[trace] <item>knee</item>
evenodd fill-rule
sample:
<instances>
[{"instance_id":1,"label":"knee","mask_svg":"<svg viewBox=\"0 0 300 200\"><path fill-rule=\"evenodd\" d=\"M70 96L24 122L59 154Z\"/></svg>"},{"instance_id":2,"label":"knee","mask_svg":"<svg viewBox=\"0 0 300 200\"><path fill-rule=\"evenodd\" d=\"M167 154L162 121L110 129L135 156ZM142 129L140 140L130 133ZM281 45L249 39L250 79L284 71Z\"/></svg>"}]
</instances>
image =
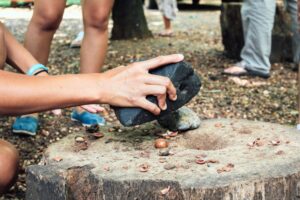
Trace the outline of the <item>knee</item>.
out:
<instances>
[{"instance_id":1,"label":"knee","mask_svg":"<svg viewBox=\"0 0 300 200\"><path fill-rule=\"evenodd\" d=\"M38 12L34 13L32 20L32 21L39 29L47 31L53 31L57 30L59 26L63 16L63 12L60 12L53 9L47 9L49 10L45 10L42 12Z\"/></svg>"},{"instance_id":2,"label":"knee","mask_svg":"<svg viewBox=\"0 0 300 200\"><path fill-rule=\"evenodd\" d=\"M13 145L3 140L0 140L0 175L1 173L0 180L0 195L10 188L14 182L17 176L18 167L19 161L19 157L18 152Z\"/></svg>"},{"instance_id":3,"label":"knee","mask_svg":"<svg viewBox=\"0 0 300 200\"><path fill-rule=\"evenodd\" d=\"M85 26L87 29L90 28L96 29L101 32L106 32L108 29L109 17L109 13L107 14L100 11L96 11L98 12L91 12L87 13L84 17L84 22Z\"/></svg>"}]
</instances>

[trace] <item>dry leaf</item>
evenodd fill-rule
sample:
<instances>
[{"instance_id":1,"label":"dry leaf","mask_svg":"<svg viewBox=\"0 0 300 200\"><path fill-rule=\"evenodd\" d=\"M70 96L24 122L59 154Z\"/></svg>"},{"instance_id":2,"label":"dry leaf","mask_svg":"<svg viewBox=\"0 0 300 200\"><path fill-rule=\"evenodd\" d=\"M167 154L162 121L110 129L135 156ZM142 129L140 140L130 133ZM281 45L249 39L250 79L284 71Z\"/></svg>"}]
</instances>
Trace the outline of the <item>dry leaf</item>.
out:
<instances>
[{"instance_id":1,"label":"dry leaf","mask_svg":"<svg viewBox=\"0 0 300 200\"><path fill-rule=\"evenodd\" d=\"M207 163L219 163L219 161L215 159L210 159L205 162Z\"/></svg>"},{"instance_id":2,"label":"dry leaf","mask_svg":"<svg viewBox=\"0 0 300 200\"><path fill-rule=\"evenodd\" d=\"M216 122L215 127L220 128L223 126L222 123L217 123Z\"/></svg>"},{"instance_id":3,"label":"dry leaf","mask_svg":"<svg viewBox=\"0 0 300 200\"><path fill-rule=\"evenodd\" d=\"M150 158L150 152L147 151L143 151L139 153L139 156L143 158Z\"/></svg>"},{"instance_id":4,"label":"dry leaf","mask_svg":"<svg viewBox=\"0 0 300 200\"><path fill-rule=\"evenodd\" d=\"M264 141L259 138L258 138L252 142L248 143L247 146L249 146L251 148L255 147L255 146L259 147L264 145Z\"/></svg>"},{"instance_id":5,"label":"dry leaf","mask_svg":"<svg viewBox=\"0 0 300 200\"><path fill-rule=\"evenodd\" d=\"M230 163L227 164L227 165L221 168L217 169L217 172L220 173L224 172L228 172L232 171L233 167L234 169L234 164Z\"/></svg>"},{"instance_id":6,"label":"dry leaf","mask_svg":"<svg viewBox=\"0 0 300 200\"><path fill-rule=\"evenodd\" d=\"M276 152L276 155L281 155L285 154L285 152L281 150L280 150Z\"/></svg>"},{"instance_id":7,"label":"dry leaf","mask_svg":"<svg viewBox=\"0 0 300 200\"><path fill-rule=\"evenodd\" d=\"M106 171L110 171L110 167L107 165L106 165L102 168Z\"/></svg>"},{"instance_id":8,"label":"dry leaf","mask_svg":"<svg viewBox=\"0 0 300 200\"><path fill-rule=\"evenodd\" d=\"M270 144L274 146L277 146L281 144L281 141L279 140L274 140L270 141Z\"/></svg>"},{"instance_id":9,"label":"dry leaf","mask_svg":"<svg viewBox=\"0 0 300 200\"><path fill-rule=\"evenodd\" d=\"M63 158L59 156L57 156L53 158L54 161L59 162L63 160Z\"/></svg>"},{"instance_id":10,"label":"dry leaf","mask_svg":"<svg viewBox=\"0 0 300 200\"><path fill-rule=\"evenodd\" d=\"M159 162L161 163L165 163L166 161L166 159L164 158L159 158Z\"/></svg>"},{"instance_id":11,"label":"dry leaf","mask_svg":"<svg viewBox=\"0 0 300 200\"><path fill-rule=\"evenodd\" d=\"M96 138L100 138L104 137L104 134L100 132L96 133L93 133L93 136Z\"/></svg>"},{"instance_id":12,"label":"dry leaf","mask_svg":"<svg viewBox=\"0 0 300 200\"><path fill-rule=\"evenodd\" d=\"M251 83L247 80L238 78L239 77L230 77L229 80L230 80L236 84L240 86L245 86L250 84Z\"/></svg>"},{"instance_id":13,"label":"dry leaf","mask_svg":"<svg viewBox=\"0 0 300 200\"><path fill-rule=\"evenodd\" d=\"M166 195L170 190L170 186L168 186L168 187L163 189L160 191L162 195Z\"/></svg>"},{"instance_id":14,"label":"dry leaf","mask_svg":"<svg viewBox=\"0 0 300 200\"><path fill-rule=\"evenodd\" d=\"M206 163L206 161L201 159L197 159L195 162L198 164L202 165Z\"/></svg>"},{"instance_id":15,"label":"dry leaf","mask_svg":"<svg viewBox=\"0 0 300 200\"><path fill-rule=\"evenodd\" d=\"M141 164L139 167L139 171L142 172L147 172L148 171L150 166L147 164Z\"/></svg>"},{"instance_id":16,"label":"dry leaf","mask_svg":"<svg viewBox=\"0 0 300 200\"><path fill-rule=\"evenodd\" d=\"M167 135L170 137L176 137L178 135L178 131L167 131Z\"/></svg>"}]
</instances>

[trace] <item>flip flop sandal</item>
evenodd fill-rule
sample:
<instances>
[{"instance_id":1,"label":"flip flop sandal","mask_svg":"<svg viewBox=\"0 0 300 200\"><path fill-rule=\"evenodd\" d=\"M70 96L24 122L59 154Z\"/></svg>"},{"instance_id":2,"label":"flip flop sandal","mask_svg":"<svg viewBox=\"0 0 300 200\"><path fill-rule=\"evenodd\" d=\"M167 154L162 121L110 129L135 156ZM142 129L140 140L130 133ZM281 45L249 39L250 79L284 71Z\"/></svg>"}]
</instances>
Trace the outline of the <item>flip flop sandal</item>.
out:
<instances>
[{"instance_id":1,"label":"flip flop sandal","mask_svg":"<svg viewBox=\"0 0 300 200\"><path fill-rule=\"evenodd\" d=\"M71 114L71 120L74 121L81 123L84 127L89 127L97 125L101 126L105 125L105 119L99 115L98 114L94 114L86 111L82 112L79 112L75 110L73 110Z\"/></svg>"},{"instance_id":2,"label":"flip flop sandal","mask_svg":"<svg viewBox=\"0 0 300 200\"><path fill-rule=\"evenodd\" d=\"M22 117L17 117L12 126L12 132L17 134L24 135L35 136L38 128L38 119L34 117L30 116L20 116Z\"/></svg>"}]
</instances>

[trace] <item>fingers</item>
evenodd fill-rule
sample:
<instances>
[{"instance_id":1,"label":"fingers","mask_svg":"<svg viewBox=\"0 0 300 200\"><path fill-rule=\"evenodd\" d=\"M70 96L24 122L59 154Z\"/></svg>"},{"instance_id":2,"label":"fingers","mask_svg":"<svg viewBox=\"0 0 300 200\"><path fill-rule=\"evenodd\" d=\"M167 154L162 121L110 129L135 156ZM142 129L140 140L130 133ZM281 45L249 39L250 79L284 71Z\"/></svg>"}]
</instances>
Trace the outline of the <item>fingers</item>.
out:
<instances>
[{"instance_id":1,"label":"fingers","mask_svg":"<svg viewBox=\"0 0 300 200\"><path fill-rule=\"evenodd\" d=\"M174 101L177 99L176 89L175 87L169 78L161 76L149 74L148 76L145 76L145 80L144 80L146 84L154 85L158 85L166 87L166 92L167 92L170 99Z\"/></svg>"},{"instance_id":2,"label":"fingers","mask_svg":"<svg viewBox=\"0 0 300 200\"><path fill-rule=\"evenodd\" d=\"M91 113L96 113L105 111L104 110L104 108L100 106L95 104L90 104L92 105L84 105L80 107L87 111Z\"/></svg>"},{"instance_id":3,"label":"fingers","mask_svg":"<svg viewBox=\"0 0 300 200\"><path fill-rule=\"evenodd\" d=\"M167 109L166 98L166 94L162 94L164 95L158 95L157 98L159 106L161 109L162 110L166 110Z\"/></svg>"},{"instance_id":4,"label":"fingers","mask_svg":"<svg viewBox=\"0 0 300 200\"><path fill-rule=\"evenodd\" d=\"M138 106L146 110L147 110L155 115L159 115L160 113L160 108L155 104L149 101L145 98L142 99L141 99L137 102L137 106Z\"/></svg>"},{"instance_id":5,"label":"fingers","mask_svg":"<svg viewBox=\"0 0 300 200\"><path fill-rule=\"evenodd\" d=\"M53 114L58 116L62 114L62 110L60 109L54 109L56 110L52 110L52 112Z\"/></svg>"},{"instance_id":6,"label":"fingers","mask_svg":"<svg viewBox=\"0 0 300 200\"><path fill-rule=\"evenodd\" d=\"M165 110L167 109L166 98L166 89L167 91L166 87L158 85L148 85L145 89L144 94L145 96L149 95L153 95L157 96L158 104L160 108L160 109Z\"/></svg>"},{"instance_id":7,"label":"fingers","mask_svg":"<svg viewBox=\"0 0 300 200\"><path fill-rule=\"evenodd\" d=\"M179 62L183 60L184 58L185 57L181 54L172 54L174 55L161 56L145 61L139 62L139 65L144 68L148 70L154 69L167 64Z\"/></svg>"}]
</instances>

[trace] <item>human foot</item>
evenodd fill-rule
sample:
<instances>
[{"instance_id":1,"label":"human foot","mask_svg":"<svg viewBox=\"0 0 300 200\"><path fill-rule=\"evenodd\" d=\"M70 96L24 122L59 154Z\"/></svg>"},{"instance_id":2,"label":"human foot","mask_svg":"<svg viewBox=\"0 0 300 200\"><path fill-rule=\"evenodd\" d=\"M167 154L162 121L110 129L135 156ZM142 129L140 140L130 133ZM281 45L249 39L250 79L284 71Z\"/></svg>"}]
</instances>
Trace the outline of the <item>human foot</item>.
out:
<instances>
[{"instance_id":1,"label":"human foot","mask_svg":"<svg viewBox=\"0 0 300 200\"><path fill-rule=\"evenodd\" d=\"M244 68L237 66L233 65L235 66L232 66L224 70L224 74L239 76L244 75L247 73L247 69L246 71Z\"/></svg>"},{"instance_id":2,"label":"human foot","mask_svg":"<svg viewBox=\"0 0 300 200\"><path fill-rule=\"evenodd\" d=\"M171 30L166 30L164 31L160 33L159 32L159 36L166 37L172 37L173 35L173 31Z\"/></svg>"},{"instance_id":3,"label":"human foot","mask_svg":"<svg viewBox=\"0 0 300 200\"><path fill-rule=\"evenodd\" d=\"M259 77L267 79L271 76L270 75L269 73L266 73L246 68L245 64L244 62L240 62L228 68L223 71L223 74L231 76L250 76Z\"/></svg>"}]
</instances>

